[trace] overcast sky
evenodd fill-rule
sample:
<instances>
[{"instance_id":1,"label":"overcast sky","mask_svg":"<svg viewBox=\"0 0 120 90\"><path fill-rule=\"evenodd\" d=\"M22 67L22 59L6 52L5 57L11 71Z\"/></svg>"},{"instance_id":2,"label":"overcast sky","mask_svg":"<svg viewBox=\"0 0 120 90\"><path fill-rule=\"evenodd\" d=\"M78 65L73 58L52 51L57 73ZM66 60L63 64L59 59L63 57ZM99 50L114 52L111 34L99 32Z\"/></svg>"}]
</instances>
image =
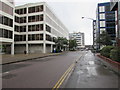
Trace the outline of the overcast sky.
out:
<instances>
[{"instance_id":1,"label":"overcast sky","mask_svg":"<svg viewBox=\"0 0 120 90\"><path fill-rule=\"evenodd\" d=\"M88 45L92 45L93 43L93 39L92 35L93 37L92 31L93 33L92 24L92 20L87 19L83 19L80 17L86 17L96 19L96 12L97 4L99 3L108 2L111 0L15 0L15 5L22 5L28 3L44 2L48 2L47 3L52 10L56 15L68 29L70 33L71 32L81 32L85 33L85 44Z\"/></svg>"}]
</instances>

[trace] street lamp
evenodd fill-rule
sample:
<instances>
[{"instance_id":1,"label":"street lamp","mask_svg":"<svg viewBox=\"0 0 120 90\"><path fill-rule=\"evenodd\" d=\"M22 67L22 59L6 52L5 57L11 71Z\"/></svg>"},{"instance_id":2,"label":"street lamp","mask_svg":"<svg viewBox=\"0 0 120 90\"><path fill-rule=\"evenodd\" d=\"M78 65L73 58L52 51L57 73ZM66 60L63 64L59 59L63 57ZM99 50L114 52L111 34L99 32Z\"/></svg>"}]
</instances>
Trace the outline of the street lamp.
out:
<instances>
[{"instance_id":1,"label":"street lamp","mask_svg":"<svg viewBox=\"0 0 120 90\"><path fill-rule=\"evenodd\" d=\"M88 19L94 21L92 22L96 21L92 18L84 17L81 18L84 19ZM93 30L94 32L94 27ZM91 38L90 40L91 43ZM90 36L91 37L91 33ZM93 36L93 38L94 38L94 37ZM94 42L94 41L93 40L93 42Z\"/></svg>"},{"instance_id":2,"label":"street lamp","mask_svg":"<svg viewBox=\"0 0 120 90\"><path fill-rule=\"evenodd\" d=\"M87 19L93 20L95 19L84 17L82 17L82 19L86 18Z\"/></svg>"}]
</instances>

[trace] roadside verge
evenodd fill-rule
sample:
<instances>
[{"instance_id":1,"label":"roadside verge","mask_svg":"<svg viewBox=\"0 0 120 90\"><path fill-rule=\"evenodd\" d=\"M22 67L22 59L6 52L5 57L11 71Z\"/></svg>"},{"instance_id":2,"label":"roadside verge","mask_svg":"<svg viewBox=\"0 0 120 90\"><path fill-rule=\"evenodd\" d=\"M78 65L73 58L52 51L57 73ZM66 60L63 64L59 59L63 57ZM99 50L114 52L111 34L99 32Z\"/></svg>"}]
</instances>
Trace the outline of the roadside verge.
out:
<instances>
[{"instance_id":1,"label":"roadside verge","mask_svg":"<svg viewBox=\"0 0 120 90\"><path fill-rule=\"evenodd\" d=\"M102 62L102 63L108 67L110 69L120 75L120 63L117 62L112 60L109 58L107 58L99 54L97 54L97 58L98 56L99 58Z\"/></svg>"}]
</instances>

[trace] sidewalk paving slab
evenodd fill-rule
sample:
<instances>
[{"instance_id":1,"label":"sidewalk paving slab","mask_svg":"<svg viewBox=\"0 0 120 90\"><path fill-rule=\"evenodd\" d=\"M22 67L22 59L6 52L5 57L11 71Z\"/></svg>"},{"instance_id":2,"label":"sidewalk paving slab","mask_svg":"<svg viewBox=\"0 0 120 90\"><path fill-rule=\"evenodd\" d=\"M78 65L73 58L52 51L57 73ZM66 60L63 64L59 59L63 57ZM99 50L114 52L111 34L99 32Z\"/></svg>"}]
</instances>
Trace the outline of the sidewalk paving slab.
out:
<instances>
[{"instance_id":1,"label":"sidewalk paving slab","mask_svg":"<svg viewBox=\"0 0 120 90\"><path fill-rule=\"evenodd\" d=\"M16 55L4 54L0 55L0 64L5 65L3 64L7 64L19 62L28 60L32 60L33 59L46 57L50 56L59 55L63 53L48 53L44 54L42 53L38 53L36 54L14 54Z\"/></svg>"}]
</instances>

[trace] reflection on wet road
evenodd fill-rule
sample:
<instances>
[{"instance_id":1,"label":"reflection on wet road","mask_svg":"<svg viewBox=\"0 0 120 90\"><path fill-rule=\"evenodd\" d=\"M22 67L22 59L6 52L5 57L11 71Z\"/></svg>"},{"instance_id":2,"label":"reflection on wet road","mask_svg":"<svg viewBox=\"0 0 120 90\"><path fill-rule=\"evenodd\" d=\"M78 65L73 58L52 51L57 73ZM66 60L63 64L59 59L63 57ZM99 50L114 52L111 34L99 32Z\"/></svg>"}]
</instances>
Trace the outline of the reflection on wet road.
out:
<instances>
[{"instance_id":1,"label":"reflection on wet road","mask_svg":"<svg viewBox=\"0 0 120 90\"><path fill-rule=\"evenodd\" d=\"M90 51L83 56L82 57L78 62L76 65L76 67L74 71L68 81L66 85L65 84L65 88L118 88L119 86L119 81L120 77L116 74L102 65L102 64Z\"/></svg>"}]
</instances>

